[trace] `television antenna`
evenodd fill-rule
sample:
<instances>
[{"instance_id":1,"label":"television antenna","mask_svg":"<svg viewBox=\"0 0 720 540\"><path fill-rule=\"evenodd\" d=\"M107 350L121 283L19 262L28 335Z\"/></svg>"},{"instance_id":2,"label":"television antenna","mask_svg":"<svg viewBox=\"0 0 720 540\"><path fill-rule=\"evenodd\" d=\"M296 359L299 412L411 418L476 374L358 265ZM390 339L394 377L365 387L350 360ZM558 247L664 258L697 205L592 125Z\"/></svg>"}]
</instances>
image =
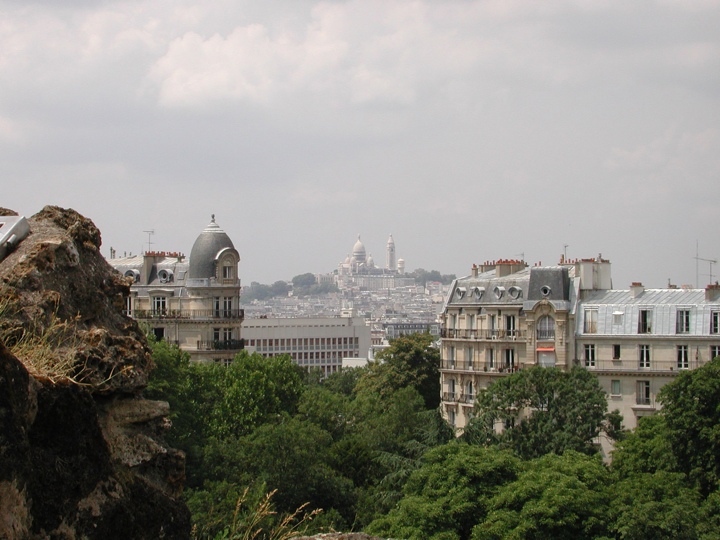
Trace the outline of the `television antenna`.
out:
<instances>
[{"instance_id":1,"label":"television antenna","mask_svg":"<svg viewBox=\"0 0 720 540\"><path fill-rule=\"evenodd\" d=\"M711 259L699 257L698 243L696 241L696 256L694 257L696 261L696 279L697 287L700 288L699 275L699 261L701 261L709 263L709 283L713 283L713 274L712 265L718 262L716 259Z\"/></svg>"},{"instance_id":2,"label":"television antenna","mask_svg":"<svg viewBox=\"0 0 720 540\"><path fill-rule=\"evenodd\" d=\"M148 252L152 250L150 248L153 243L151 240L152 236L155 234L155 230L153 229L151 230L144 230L143 232L147 234L148 236L148 240L147 245L148 243L148 248L147 250Z\"/></svg>"}]
</instances>

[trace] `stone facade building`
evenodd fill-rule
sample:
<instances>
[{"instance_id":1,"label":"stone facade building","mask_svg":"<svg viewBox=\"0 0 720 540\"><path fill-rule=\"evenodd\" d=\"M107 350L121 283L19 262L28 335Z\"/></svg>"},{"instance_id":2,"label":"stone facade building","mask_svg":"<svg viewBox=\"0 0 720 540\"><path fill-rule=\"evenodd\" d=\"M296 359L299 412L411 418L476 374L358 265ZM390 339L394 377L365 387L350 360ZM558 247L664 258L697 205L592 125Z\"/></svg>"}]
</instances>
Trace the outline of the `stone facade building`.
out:
<instances>
[{"instance_id":1,"label":"stone facade building","mask_svg":"<svg viewBox=\"0 0 720 540\"><path fill-rule=\"evenodd\" d=\"M240 332L245 313L239 306L241 284L238 273L239 255L228 235L218 226L213 215L211 222L196 239L188 261L182 253L149 251L137 256L111 258L109 262L117 270L132 281L131 292L126 305L126 314L148 325L155 336L176 344L190 354L192 361L229 361L245 346Z\"/></svg>"},{"instance_id":2,"label":"stone facade building","mask_svg":"<svg viewBox=\"0 0 720 540\"><path fill-rule=\"evenodd\" d=\"M720 354L720 287L716 284L703 289L680 288L646 289L639 283L633 283L629 289L612 289L610 261L599 258L561 262L557 266L529 268L523 261L499 261L473 267L471 275L455 281L444 305L441 350L442 407L445 418L461 431L470 420L477 391L516 370L535 365L552 366L567 369L574 365L580 365L595 373L608 396L608 410L618 409L623 416L625 428L635 428L639 417L652 413L658 409L657 393L681 371L698 367Z\"/></svg>"}]
</instances>

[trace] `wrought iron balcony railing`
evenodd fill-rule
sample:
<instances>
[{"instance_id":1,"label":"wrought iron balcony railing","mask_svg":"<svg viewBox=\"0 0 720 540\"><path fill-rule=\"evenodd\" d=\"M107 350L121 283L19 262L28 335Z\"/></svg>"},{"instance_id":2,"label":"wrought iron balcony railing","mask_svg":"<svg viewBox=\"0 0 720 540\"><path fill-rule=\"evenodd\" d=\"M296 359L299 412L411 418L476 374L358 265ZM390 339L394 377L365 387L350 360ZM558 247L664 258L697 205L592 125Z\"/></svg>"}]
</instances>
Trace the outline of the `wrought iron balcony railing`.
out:
<instances>
[{"instance_id":1,"label":"wrought iron balcony railing","mask_svg":"<svg viewBox=\"0 0 720 540\"><path fill-rule=\"evenodd\" d=\"M447 339L459 339L482 340L517 340L526 338L526 331L522 330L490 329L475 330L471 329L446 329L441 329L441 337Z\"/></svg>"},{"instance_id":2,"label":"wrought iron balcony railing","mask_svg":"<svg viewBox=\"0 0 720 540\"><path fill-rule=\"evenodd\" d=\"M135 309L129 311L125 309L124 314L137 320L154 319L173 319L196 320L240 320L244 319L244 309L198 310L176 310L170 309L148 310L141 310Z\"/></svg>"}]
</instances>

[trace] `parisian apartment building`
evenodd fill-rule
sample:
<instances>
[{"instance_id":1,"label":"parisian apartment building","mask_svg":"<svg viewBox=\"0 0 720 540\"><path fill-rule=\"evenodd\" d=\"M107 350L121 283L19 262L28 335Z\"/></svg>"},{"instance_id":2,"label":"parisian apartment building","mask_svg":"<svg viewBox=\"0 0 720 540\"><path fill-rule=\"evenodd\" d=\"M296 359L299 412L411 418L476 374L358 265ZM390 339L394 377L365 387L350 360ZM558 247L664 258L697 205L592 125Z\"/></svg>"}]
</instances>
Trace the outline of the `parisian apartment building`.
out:
<instances>
[{"instance_id":1,"label":"parisian apartment building","mask_svg":"<svg viewBox=\"0 0 720 540\"><path fill-rule=\"evenodd\" d=\"M672 286L662 289L648 289L638 282L625 289L613 289L610 261L599 257L589 259L561 261L555 266L530 266L520 260L500 260L472 266L471 275L456 280L448 294L442 314L441 364L442 411L445 418L461 432L471 419L476 393L498 379L520 369L535 365L568 369L575 365L582 366L596 374L608 400L608 411L618 409L623 416L625 428L634 429L639 417L652 414L660 407L656 397L660 389L684 370L697 368L720 354L720 287L716 284L700 289Z\"/></svg>"}]
</instances>

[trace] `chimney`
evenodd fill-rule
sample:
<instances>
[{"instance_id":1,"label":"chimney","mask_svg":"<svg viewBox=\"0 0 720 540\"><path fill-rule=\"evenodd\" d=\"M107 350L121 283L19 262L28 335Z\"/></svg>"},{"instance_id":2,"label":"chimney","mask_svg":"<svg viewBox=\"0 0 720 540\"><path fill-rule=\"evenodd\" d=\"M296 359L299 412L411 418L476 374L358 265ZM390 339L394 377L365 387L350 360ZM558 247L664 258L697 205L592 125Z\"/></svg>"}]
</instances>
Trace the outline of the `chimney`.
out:
<instances>
[{"instance_id":1,"label":"chimney","mask_svg":"<svg viewBox=\"0 0 720 540\"><path fill-rule=\"evenodd\" d=\"M478 267L475 263L474 265L473 263L471 271L471 275L473 278L477 278L478 274Z\"/></svg>"},{"instance_id":2,"label":"chimney","mask_svg":"<svg viewBox=\"0 0 720 540\"><path fill-rule=\"evenodd\" d=\"M636 298L641 295L644 291L644 287L642 283L640 282L632 282L630 288L630 293L632 298Z\"/></svg>"},{"instance_id":3,"label":"chimney","mask_svg":"<svg viewBox=\"0 0 720 540\"><path fill-rule=\"evenodd\" d=\"M717 281L715 283L710 285L706 286L705 291L705 297L706 301L716 301L720 300L720 286Z\"/></svg>"},{"instance_id":4,"label":"chimney","mask_svg":"<svg viewBox=\"0 0 720 540\"><path fill-rule=\"evenodd\" d=\"M522 270L528 266L524 261L518 260L512 260L497 260L495 267L496 273L496 277L504 277Z\"/></svg>"}]
</instances>

